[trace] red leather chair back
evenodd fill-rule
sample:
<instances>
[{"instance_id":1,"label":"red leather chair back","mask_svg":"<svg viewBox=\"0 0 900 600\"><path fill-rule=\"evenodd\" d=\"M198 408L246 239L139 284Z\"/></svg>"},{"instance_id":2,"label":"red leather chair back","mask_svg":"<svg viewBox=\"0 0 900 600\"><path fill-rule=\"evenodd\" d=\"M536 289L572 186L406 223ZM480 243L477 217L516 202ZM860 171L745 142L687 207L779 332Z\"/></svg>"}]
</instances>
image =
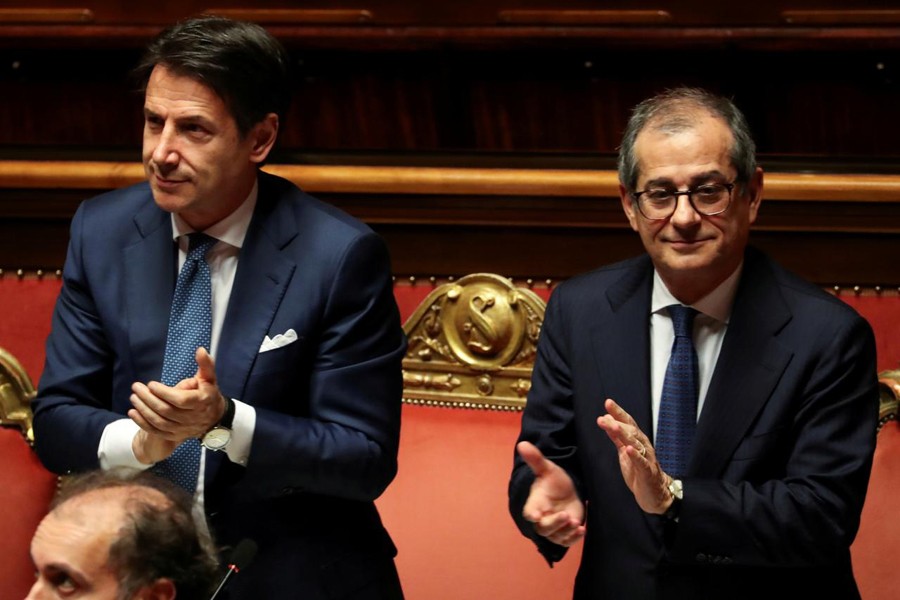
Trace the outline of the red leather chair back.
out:
<instances>
[{"instance_id":1,"label":"red leather chair back","mask_svg":"<svg viewBox=\"0 0 900 600\"><path fill-rule=\"evenodd\" d=\"M900 393L900 383L887 379L882 379L882 418L884 423L879 432L867 496L861 518L860 529L851 549L854 573L863 600L893 600L897 598L900 585L900 519L897 512L900 501L900 424L897 420L897 398ZM900 377L900 371L893 372Z\"/></svg>"},{"instance_id":2,"label":"red leather chair back","mask_svg":"<svg viewBox=\"0 0 900 600\"><path fill-rule=\"evenodd\" d=\"M30 541L38 524L46 513L57 486L57 477L44 468L18 428L0 426L0 509L3 515L3 531L0 537L0 599L5 600L18 600L25 597L34 581L34 567L30 558Z\"/></svg>"},{"instance_id":3,"label":"red leather chair back","mask_svg":"<svg viewBox=\"0 0 900 600\"><path fill-rule=\"evenodd\" d=\"M31 414L29 402L34 393L31 381L15 358L0 347L0 510L3 525L0 537L0 600L17 600L25 597L34 581L34 568L30 558L30 543L37 525L46 513L57 486L57 477L42 466L28 441L31 428Z\"/></svg>"}]
</instances>

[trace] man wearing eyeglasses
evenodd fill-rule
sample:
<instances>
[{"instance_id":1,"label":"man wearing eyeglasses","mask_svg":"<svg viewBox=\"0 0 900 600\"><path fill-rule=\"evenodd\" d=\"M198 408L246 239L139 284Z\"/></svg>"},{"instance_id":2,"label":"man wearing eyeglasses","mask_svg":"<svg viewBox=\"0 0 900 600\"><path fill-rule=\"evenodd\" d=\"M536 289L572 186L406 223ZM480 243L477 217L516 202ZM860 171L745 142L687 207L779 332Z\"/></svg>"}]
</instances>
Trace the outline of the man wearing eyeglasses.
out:
<instances>
[{"instance_id":1,"label":"man wearing eyeglasses","mask_svg":"<svg viewBox=\"0 0 900 600\"><path fill-rule=\"evenodd\" d=\"M857 530L874 449L878 402L874 341L870 326L848 306L788 272L748 245L749 228L757 217L763 194L763 177L745 119L730 101L696 89L680 88L645 101L635 108L625 133L619 157L620 196L626 217L644 244L647 254L567 281L556 289L548 306L510 484L510 509L517 524L552 565L584 537L582 560L575 587L575 598L653 599L748 598L858 598L848 550Z\"/></svg>"}]
</instances>

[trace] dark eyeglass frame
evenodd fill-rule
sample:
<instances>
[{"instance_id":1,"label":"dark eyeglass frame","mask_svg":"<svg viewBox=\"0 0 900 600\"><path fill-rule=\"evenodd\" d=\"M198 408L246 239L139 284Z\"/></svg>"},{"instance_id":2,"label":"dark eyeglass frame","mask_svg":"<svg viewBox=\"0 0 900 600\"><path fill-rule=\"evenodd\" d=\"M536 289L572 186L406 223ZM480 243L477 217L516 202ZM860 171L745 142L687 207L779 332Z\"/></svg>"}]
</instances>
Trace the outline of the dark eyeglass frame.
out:
<instances>
[{"instance_id":1,"label":"dark eyeglass frame","mask_svg":"<svg viewBox=\"0 0 900 600\"><path fill-rule=\"evenodd\" d=\"M736 186L736 181L726 183L718 182L705 183L683 191L677 190L672 191L671 194L675 199L671 211L668 215L661 217L649 217L644 212L639 198L651 190L646 189L641 191L631 193L640 213L646 220L657 221L668 219L674 214L677 209L679 196L687 196L693 210L703 216L714 216L724 213L731 205L733 198L733 191ZM698 209L693 199L693 195L701 188L710 185L719 185L724 187L728 192L728 202L722 209L714 212L704 212Z\"/></svg>"}]
</instances>

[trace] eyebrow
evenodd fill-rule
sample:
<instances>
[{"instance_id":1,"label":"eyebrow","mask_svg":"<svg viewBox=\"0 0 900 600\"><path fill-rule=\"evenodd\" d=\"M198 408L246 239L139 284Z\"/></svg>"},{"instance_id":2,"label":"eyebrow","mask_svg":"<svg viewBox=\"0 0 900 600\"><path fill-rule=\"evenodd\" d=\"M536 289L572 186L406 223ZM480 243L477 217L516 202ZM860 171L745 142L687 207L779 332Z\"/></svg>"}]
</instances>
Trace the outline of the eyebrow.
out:
<instances>
[{"instance_id":1,"label":"eyebrow","mask_svg":"<svg viewBox=\"0 0 900 600\"><path fill-rule=\"evenodd\" d=\"M35 566L35 572L42 573L51 578L59 575L63 575L72 580L75 584L84 589L88 584L88 580L84 573L68 564L54 562L45 564L42 569Z\"/></svg>"},{"instance_id":2,"label":"eyebrow","mask_svg":"<svg viewBox=\"0 0 900 600\"><path fill-rule=\"evenodd\" d=\"M726 180L727 178L726 174L716 169L703 172L695 175L690 178L690 184L691 186L712 180ZM672 179L667 177L659 177L648 181L647 181L644 186L646 188L654 186L660 186L673 185Z\"/></svg>"},{"instance_id":3,"label":"eyebrow","mask_svg":"<svg viewBox=\"0 0 900 600\"><path fill-rule=\"evenodd\" d=\"M215 121L209 118L199 114L189 114L180 116L174 119L177 124L194 123L203 125L209 128L215 124ZM166 118L150 108L145 106L143 109L143 113L145 117L151 117Z\"/></svg>"},{"instance_id":4,"label":"eyebrow","mask_svg":"<svg viewBox=\"0 0 900 600\"><path fill-rule=\"evenodd\" d=\"M67 573L75 575L80 575L80 572L76 569L72 568L70 564L56 562L52 562L44 565L45 569L53 570L54 571Z\"/></svg>"}]
</instances>

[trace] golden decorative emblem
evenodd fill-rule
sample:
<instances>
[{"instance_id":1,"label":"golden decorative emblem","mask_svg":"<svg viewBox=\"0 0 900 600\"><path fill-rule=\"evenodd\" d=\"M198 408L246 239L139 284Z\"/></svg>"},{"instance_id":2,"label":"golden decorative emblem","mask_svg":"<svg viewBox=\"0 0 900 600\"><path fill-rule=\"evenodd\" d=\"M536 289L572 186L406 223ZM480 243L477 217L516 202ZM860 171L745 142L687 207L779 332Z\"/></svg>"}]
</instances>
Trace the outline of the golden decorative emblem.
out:
<instances>
[{"instance_id":1,"label":"golden decorative emblem","mask_svg":"<svg viewBox=\"0 0 900 600\"><path fill-rule=\"evenodd\" d=\"M0 348L0 425L10 425L20 427L29 443L33 443L32 418L30 403L36 394L32 382L23 368L13 355Z\"/></svg>"},{"instance_id":2,"label":"golden decorative emblem","mask_svg":"<svg viewBox=\"0 0 900 600\"><path fill-rule=\"evenodd\" d=\"M508 279L492 274L481 273L466 276L456 282L443 284L430 293L404 325L409 341L409 347L403 362L404 400L415 403L519 410L524 406L545 309L545 302L531 290L516 287Z\"/></svg>"},{"instance_id":3,"label":"golden decorative emblem","mask_svg":"<svg viewBox=\"0 0 900 600\"><path fill-rule=\"evenodd\" d=\"M891 370L879 372L879 431L886 422L899 419L898 414L900 407L900 369L896 370Z\"/></svg>"}]
</instances>

